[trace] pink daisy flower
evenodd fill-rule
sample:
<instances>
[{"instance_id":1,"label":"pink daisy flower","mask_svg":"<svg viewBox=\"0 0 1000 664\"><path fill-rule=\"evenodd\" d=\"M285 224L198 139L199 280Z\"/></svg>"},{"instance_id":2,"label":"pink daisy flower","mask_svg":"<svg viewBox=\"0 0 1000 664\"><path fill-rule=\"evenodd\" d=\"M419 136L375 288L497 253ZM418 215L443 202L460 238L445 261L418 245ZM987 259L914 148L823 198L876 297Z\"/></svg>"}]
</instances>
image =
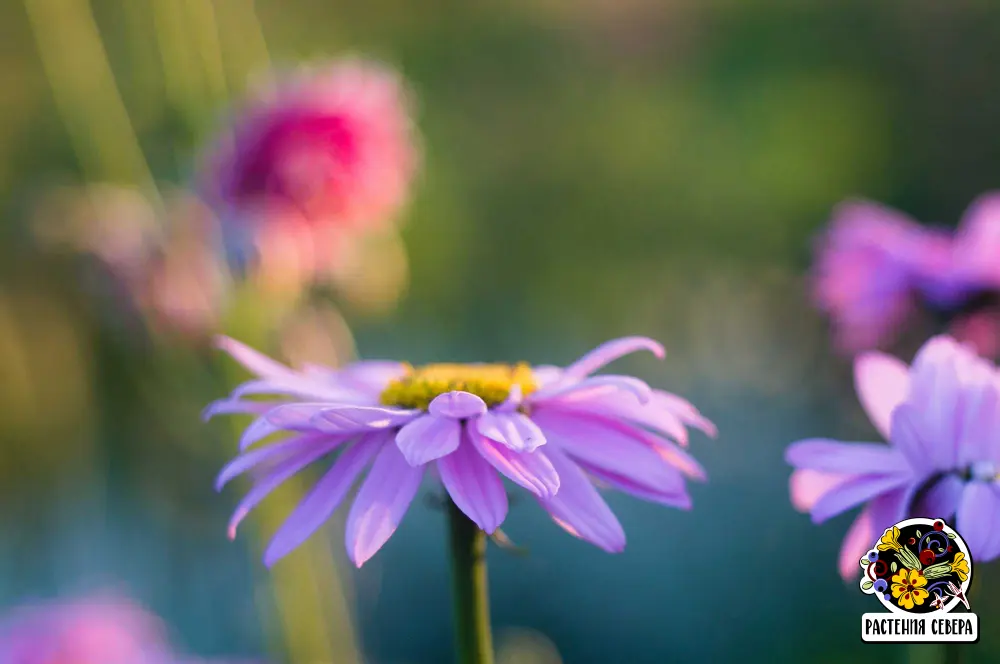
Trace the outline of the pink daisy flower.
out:
<instances>
[{"instance_id":1,"label":"pink daisy flower","mask_svg":"<svg viewBox=\"0 0 1000 664\"><path fill-rule=\"evenodd\" d=\"M385 226L394 220L405 203L420 159L407 94L398 74L384 66L360 60L344 60L316 67L299 69L280 76L258 92L236 118L233 126L210 151L202 184L228 224L230 244L271 268L284 265L287 270L310 274L335 262L354 232Z\"/></svg>"},{"instance_id":2,"label":"pink daisy flower","mask_svg":"<svg viewBox=\"0 0 1000 664\"><path fill-rule=\"evenodd\" d=\"M993 325L1000 287L1000 194L987 194L973 202L955 233L941 229L924 227L903 214L868 201L851 201L836 207L830 227L820 242L814 273L814 298L819 308L831 317L839 347L852 353L889 344L920 307L953 324L952 333L972 342L985 353L995 346L996 329Z\"/></svg>"},{"instance_id":3,"label":"pink daisy flower","mask_svg":"<svg viewBox=\"0 0 1000 664\"><path fill-rule=\"evenodd\" d=\"M865 506L845 536L839 559L839 571L847 580L859 571L858 561L881 532L905 518L920 517L953 519L976 559L985 562L1000 556L1000 536L995 526L1000 507L1000 375L995 366L949 337L935 337L925 344L910 367L890 356L875 351L860 355L855 362L855 384L861 403L878 431L890 444L875 443L847 443L822 439L800 441L787 448L786 459L794 468L790 485L792 503L798 510L810 512L817 524L860 505Z\"/></svg>"},{"instance_id":4,"label":"pink daisy flower","mask_svg":"<svg viewBox=\"0 0 1000 664\"><path fill-rule=\"evenodd\" d=\"M715 427L682 397L649 387L644 381L628 376L591 374L617 358L644 349L662 358L664 348L648 338L631 337L605 343L568 367L488 364L435 364L419 367L387 361L360 361L335 371L315 366L296 372L226 337L219 345L257 377L207 409L206 416L250 412L258 417L246 428L239 447L244 452L225 467L218 478L218 489L245 472L254 470L254 486L238 506L230 524L230 537L247 513L287 478L324 457L337 456L328 470L279 529L264 554L265 564L272 565L315 532L343 500L364 469L371 466L349 511L346 533L347 554L359 567L378 551L397 528L428 470L433 469L456 506L483 531L493 534L507 516L508 502L503 476L527 490L564 530L613 553L625 547L624 530L593 484L594 480L642 499L684 509L691 507L685 479L705 479L704 470L681 448L688 443L688 426L715 436ZM255 449L250 447L278 431L292 433L290 438ZM250 401L243 397L261 394L279 395L280 401Z\"/></svg>"}]
</instances>

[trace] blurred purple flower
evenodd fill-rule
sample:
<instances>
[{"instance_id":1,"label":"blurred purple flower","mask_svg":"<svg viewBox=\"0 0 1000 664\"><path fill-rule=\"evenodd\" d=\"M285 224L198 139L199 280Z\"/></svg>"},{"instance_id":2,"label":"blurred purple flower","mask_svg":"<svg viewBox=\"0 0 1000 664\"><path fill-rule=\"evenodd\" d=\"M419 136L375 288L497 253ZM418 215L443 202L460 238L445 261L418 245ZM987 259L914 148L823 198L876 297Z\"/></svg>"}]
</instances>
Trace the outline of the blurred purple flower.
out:
<instances>
[{"instance_id":1,"label":"blurred purple flower","mask_svg":"<svg viewBox=\"0 0 1000 664\"><path fill-rule=\"evenodd\" d=\"M972 342L984 353L994 346L1000 329L992 325L993 317L977 318L985 306L995 305L1000 290L1000 194L992 193L978 198L966 213L957 231L953 234L944 229L924 227L903 214L869 201L850 201L836 207L830 227L821 239L814 271L814 301L832 319L838 346L848 354L876 348L889 344L920 307L955 324L951 334Z\"/></svg>"},{"instance_id":2,"label":"blurred purple flower","mask_svg":"<svg viewBox=\"0 0 1000 664\"><path fill-rule=\"evenodd\" d=\"M22 607L5 616L0 624L0 660L6 664L179 664L181 660L174 657L168 648L165 629L158 618L128 601L116 598L93 598L62 603L44 603Z\"/></svg>"},{"instance_id":3,"label":"blurred purple flower","mask_svg":"<svg viewBox=\"0 0 1000 664\"><path fill-rule=\"evenodd\" d=\"M360 232L385 227L394 221L407 199L419 160L415 129L411 120L409 97L398 74L385 66L361 60L348 59L280 75L259 92L236 118L234 124L209 151L201 177L203 189L226 223L228 242L239 258L262 264L271 277L281 280L308 279L326 273Z\"/></svg>"},{"instance_id":4,"label":"blurred purple flower","mask_svg":"<svg viewBox=\"0 0 1000 664\"><path fill-rule=\"evenodd\" d=\"M968 544L973 557L984 562L1000 556L1000 531L995 527L1000 510L1000 376L993 365L950 337L940 336L927 341L910 367L890 356L877 352L864 353L855 360L855 383L859 398L875 427L890 443L847 443L821 439L799 441L788 448L785 459L795 468L790 481L791 500L797 509L810 512L817 524L859 505L866 505L845 536L839 560L840 574L849 579L859 570L857 562L882 531L907 517L955 518L956 528Z\"/></svg>"},{"instance_id":5,"label":"blurred purple flower","mask_svg":"<svg viewBox=\"0 0 1000 664\"><path fill-rule=\"evenodd\" d=\"M328 519L368 464L372 466L349 512L345 542L351 559L359 568L387 541L402 520L431 462L453 502L484 531L492 534L506 517L508 502L501 474L530 491L563 529L612 553L625 547L623 528L593 485L591 478L642 499L685 509L691 506L684 478L705 479L704 471L680 446L687 445L689 425L715 436L715 427L682 397L656 390L634 377L590 374L626 354L647 349L662 358L664 348L650 339L634 337L607 342L564 369L550 366L479 364L438 364L415 368L397 362L361 361L336 370L312 366L296 372L231 339L223 338L219 345L257 377L207 409L206 415L249 413L259 416L246 428L239 447L245 452L222 469L217 488L251 469L262 470L230 521L230 537L247 513L281 483L311 463L339 450L336 460L274 536L263 558L269 566L298 546ZM279 431L295 434L288 439L246 452L250 446ZM246 401L242 397L260 394L282 395L282 401Z\"/></svg>"}]
</instances>

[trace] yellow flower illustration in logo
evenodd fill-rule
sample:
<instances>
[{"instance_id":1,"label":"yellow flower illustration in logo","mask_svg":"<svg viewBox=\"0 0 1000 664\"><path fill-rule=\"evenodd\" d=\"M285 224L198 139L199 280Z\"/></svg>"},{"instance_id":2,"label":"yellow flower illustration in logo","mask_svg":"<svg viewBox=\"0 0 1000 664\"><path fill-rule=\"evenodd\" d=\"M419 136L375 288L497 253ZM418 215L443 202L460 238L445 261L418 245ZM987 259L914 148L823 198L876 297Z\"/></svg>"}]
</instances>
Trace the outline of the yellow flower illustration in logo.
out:
<instances>
[{"instance_id":1,"label":"yellow flower illustration in logo","mask_svg":"<svg viewBox=\"0 0 1000 664\"><path fill-rule=\"evenodd\" d=\"M890 530L888 530L883 534L877 547L881 551L886 551L890 550L899 551L901 547L898 541L900 535L900 531L898 527L894 527Z\"/></svg>"},{"instance_id":2,"label":"yellow flower illustration in logo","mask_svg":"<svg viewBox=\"0 0 1000 664\"><path fill-rule=\"evenodd\" d=\"M951 571L957 574L962 582L967 581L969 574L969 565L964 553L958 552L950 563Z\"/></svg>"},{"instance_id":3,"label":"yellow flower illustration in logo","mask_svg":"<svg viewBox=\"0 0 1000 664\"><path fill-rule=\"evenodd\" d=\"M897 599L898 605L907 610L912 610L915 605L922 605L929 595L928 591L924 588L928 581L920 571L903 568L892 578L892 596Z\"/></svg>"}]
</instances>

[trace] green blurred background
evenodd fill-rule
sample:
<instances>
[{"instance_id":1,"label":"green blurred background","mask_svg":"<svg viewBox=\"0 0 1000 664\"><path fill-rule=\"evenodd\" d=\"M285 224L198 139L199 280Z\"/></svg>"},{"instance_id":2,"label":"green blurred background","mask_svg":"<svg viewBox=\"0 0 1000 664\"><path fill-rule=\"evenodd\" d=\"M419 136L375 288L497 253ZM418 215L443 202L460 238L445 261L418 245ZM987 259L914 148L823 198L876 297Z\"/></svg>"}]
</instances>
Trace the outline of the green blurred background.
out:
<instances>
[{"instance_id":1,"label":"green blurred background","mask_svg":"<svg viewBox=\"0 0 1000 664\"><path fill-rule=\"evenodd\" d=\"M530 556L491 551L492 610L503 662L936 662L934 649L864 645L858 637L859 614L872 607L856 586L840 581L834 564L849 515L817 528L789 506L783 448L803 436L876 439L852 393L848 361L832 356L825 322L809 307L806 278L813 238L835 203L852 194L875 198L929 221L953 225L973 196L1000 184L999 6L994 0L754 2L678 0L514 0L508 3L380 0L352 3L310 0L3 0L0 4L0 198L4 237L0 258L0 604L116 587L165 616L179 644L201 655L269 656L276 661L434 664L451 660L451 628L443 514L418 501L384 550L359 572L344 563L341 517L269 574L259 562L260 540L274 528L253 517L234 544L225 538L225 523L240 491L212 492L213 475L234 449L232 426L200 423L199 410L241 376L205 345L149 337L81 275L78 259L38 242L32 223L52 188L87 183L185 185L201 142L211 136L257 67L361 52L400 66L418 95L426 161L403 232L409 263L409 285L394 309L338 300L362 356L430 360L521 360L563 364L610 337L645 333L667 344L668 361L624 360L627 370L694 401L720 427L719 441L694 436L693 451L709 470L710 483L692 487L696 507L687 514L610 495L630 539L626 553L611 557L553 527L529 499L515 503L504 529ZM999 660L997 573L977 568L985 582L973 600L985 634L968 661ZM228 329L255 329L253 307L245 307ZM270 335L247 339L275 353Z\"/></svg>"}]
</instances>

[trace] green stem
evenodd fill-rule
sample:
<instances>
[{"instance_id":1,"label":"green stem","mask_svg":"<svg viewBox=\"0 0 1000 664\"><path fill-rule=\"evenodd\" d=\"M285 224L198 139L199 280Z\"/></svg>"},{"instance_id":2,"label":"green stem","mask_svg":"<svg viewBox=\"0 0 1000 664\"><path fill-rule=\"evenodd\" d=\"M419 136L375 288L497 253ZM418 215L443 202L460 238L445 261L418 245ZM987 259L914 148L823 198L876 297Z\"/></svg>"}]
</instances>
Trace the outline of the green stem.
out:
<instances>
[{"instance_id":1,"label":"green stem","mask_svg":"<svg viewBox=\"0 0 1000 664\"><path fill-rule=\"evenodd\" d=\"M449 501L450 542L453 571L453 597L457 637L457 664L493 664L494 659L490 623L486 558L486 534L459 509L453 502Z\"/></svg>"}]
</instances>

